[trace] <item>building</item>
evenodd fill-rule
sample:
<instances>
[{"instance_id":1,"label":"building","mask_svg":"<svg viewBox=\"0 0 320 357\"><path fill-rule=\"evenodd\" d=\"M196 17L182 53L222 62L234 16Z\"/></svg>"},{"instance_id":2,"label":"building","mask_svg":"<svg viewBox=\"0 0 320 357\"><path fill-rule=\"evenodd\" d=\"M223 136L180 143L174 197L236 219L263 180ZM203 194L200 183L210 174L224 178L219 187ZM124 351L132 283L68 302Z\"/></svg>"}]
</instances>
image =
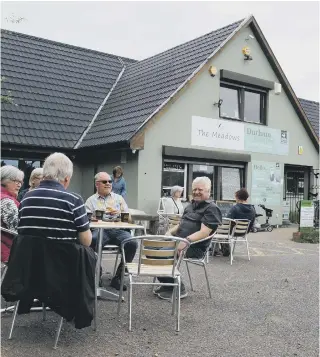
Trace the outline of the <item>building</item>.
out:
<instances>
[{"instance_id":1,"label":"building","mask_svg":"<svg viewBox=\"0 0 320 357\"><path fill-rule=\"evenodd\" d=\"M12 90L13 103L2 105L2 161L22 166L37 166L51 152L59 150L69 155L76 166L71 188L86 197L94 193L93 176L98 171L111 171L114 166L119 164L123 167L128 186L128 202L130 206L155 214L160 196L167 193L171 186L177 184L183 186L186 200L191 193L191 181L198 176L208 175L213 181L212 193L215 200L233 200L235 191L244 185L250 190L253 204L261 203L274 210L272 223L280 225L285 205L289 205L292 212L298 199L316 197L318 186L319 103L298 99L292 89L255 19L250 17L141 61L137 61L3 30L2 35L2 57L3 93Z\"/></svg>"}]
</instances>

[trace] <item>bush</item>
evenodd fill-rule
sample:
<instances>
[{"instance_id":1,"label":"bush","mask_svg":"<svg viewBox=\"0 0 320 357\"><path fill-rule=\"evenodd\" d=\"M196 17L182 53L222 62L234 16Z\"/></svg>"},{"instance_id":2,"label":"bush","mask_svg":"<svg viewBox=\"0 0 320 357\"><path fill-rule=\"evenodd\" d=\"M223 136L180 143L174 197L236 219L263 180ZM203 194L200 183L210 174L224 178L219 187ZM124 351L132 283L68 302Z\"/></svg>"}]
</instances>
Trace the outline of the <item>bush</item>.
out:
<instances>
[{"instance_id":1,"label":"bush","mask_svg":"<svg viewBox=\"0 0 320 357\"><path fill-rule=\"evenodd\" d=\"M300 231L293 234L293 240L297 242L306 243L312 243L314 244L319 243L319 230L314 228L301 228Z\"/></svg>"}]
</instances>

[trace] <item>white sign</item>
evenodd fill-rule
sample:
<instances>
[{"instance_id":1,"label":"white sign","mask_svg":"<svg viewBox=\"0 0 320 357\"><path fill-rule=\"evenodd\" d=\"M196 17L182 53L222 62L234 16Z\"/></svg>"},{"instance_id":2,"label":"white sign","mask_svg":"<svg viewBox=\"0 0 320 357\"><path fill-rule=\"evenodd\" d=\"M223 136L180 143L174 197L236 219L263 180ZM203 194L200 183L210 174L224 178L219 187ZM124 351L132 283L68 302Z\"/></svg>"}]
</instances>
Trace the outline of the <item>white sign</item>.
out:
<instances>
[{"instance_id":1,"label":"white sign","mask_svg":"<svg viewBox=\"0 0 320 357\"><path fill-rule=\"evenodd\" d=\"M244 128L242 123L238 123L233 121L213 119L194 116L192 118L192 124L191 145L196 146L210 147L234 150L244 150Z\"/></svg>"},{"instance_id":2,"label":"white sign","mask_svg":"<svg viewBox=\"0 0 320 357\"><path fill-rule=\"evenodd\" d=\"M312 201L301 201L300 218L300 227L313 227L314 225L314 205Z\"/></svg>"},{"instance_id":3,"label":"white sign","mask_svg":"<svg viewBox=\"0 0 320 357\"><path fill-rule=\"evenodd\" d=\"M239 150L249 152L258 152L279 155L288 155L289 149L289 133L285 130L276 129L261 125L257 125L229 120L225 120L192 116L191 145L196 146L235 150Z\"/></svg>"}]
</instances>

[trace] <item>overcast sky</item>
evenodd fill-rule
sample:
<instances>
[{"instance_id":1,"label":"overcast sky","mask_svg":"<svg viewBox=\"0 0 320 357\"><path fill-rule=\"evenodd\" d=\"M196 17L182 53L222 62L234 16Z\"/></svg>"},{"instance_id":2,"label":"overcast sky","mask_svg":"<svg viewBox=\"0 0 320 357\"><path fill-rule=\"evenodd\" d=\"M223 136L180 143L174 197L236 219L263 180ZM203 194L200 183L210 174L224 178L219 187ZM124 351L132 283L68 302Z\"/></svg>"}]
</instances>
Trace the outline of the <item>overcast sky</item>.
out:
<instances>
[{"instance_id":1,"label":"overcast sky","mask_svg":"<svg viewBox=\"0 0 320 357\"><path fill-rule=\"evenodd\" d=\"M1 27L7 29L53 40L139 60L153 55L253 14L298 97L319 101L319 2L240 2L218 2L214 1L202 2L133 2L115 2L57 1L53 2L41 1L33 2L1 1ZM18 24L14 24L7 20L11 16L25 18Z\"/></svg>"}]
</instances>

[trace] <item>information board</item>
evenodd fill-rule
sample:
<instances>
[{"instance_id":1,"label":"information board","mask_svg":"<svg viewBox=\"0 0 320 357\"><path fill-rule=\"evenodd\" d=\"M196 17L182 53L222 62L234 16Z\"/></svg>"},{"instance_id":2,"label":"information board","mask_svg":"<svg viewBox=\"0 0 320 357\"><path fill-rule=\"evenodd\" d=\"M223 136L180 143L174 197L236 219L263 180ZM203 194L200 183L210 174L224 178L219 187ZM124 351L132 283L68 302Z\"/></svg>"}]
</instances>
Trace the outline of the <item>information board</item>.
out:
<instances>
[{"instance_id":1,"label":"information board","mask_svg":"<svg viewBox=\"0 0 320 357\"><path fill-rule=\"evenodd\" d=\"M300 228L307 227L313 227L314 225L314 206L313 201L309 200L303 200L301 201L300 210Z\"/></svg>"}]
</instances>

